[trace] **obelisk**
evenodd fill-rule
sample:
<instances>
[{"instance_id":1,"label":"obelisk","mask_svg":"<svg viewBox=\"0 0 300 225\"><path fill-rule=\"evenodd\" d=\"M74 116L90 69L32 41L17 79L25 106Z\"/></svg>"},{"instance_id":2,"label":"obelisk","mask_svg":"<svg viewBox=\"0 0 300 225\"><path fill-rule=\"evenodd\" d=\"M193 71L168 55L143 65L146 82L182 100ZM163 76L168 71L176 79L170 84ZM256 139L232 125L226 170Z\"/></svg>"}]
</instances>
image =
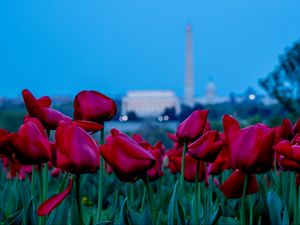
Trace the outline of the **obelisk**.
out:
<instances>
[{"instance_id":1,"label":"obelisk","mask_svg":"<svg viewBox=\"0 0 300 225\"><path fill-rule=\"evenodd\" d=\"M194 72L193 53L192 33L192 26L188 24L186 27L186 46L185 65L185 73L184 100L184 104L190 107L194 107Z\"/></svg>"}]
</instances>

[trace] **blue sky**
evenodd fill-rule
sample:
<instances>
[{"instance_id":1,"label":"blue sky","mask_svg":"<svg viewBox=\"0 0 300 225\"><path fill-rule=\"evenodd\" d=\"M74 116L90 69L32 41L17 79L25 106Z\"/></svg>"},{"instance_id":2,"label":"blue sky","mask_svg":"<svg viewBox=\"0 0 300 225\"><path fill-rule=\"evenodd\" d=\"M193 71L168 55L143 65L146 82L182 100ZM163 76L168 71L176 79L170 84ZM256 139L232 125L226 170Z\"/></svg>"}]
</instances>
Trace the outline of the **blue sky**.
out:
<instances>
[{"instance_id":1,"label":"blue sky","mask_svg":"<svg viewBox=\"0 0 300 225\"><path fill-rule=\"evenodd\" d=\"M183 93L185 38L185 27L188 22L193 28L195 71L195 86L197 95L202 95L209 77L213 77L219 95L226 95L230 92L243 92L249 85L260 90L257 80L266 76L278 63L278 56L300 38L300 0L194 0L86 0L53 0L49 1L25 0L1 0L0 5L0 96L18 96L23 88L28 88L38 95L75 94L82 89L94 89L109 95L121 94L133 89L173 89L180 97Z\"/></svg>"}]
</instances>

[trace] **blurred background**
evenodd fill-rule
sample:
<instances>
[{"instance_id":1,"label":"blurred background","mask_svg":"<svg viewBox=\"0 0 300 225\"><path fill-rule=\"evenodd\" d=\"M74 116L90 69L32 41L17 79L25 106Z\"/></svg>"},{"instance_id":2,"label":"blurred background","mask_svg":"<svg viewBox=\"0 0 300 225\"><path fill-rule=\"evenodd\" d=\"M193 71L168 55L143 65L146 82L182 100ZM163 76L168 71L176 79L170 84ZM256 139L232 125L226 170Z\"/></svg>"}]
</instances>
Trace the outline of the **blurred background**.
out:
<instances>
[{"instance_id":1,"label":"blurred background","mask_svg":"<svg viewBox=\"0 0 300 225\"><path fill-rule=\"evenodd\" d=\"M194 109L210 109L209 118L213 128L222 130L221 118L223 114L231 114L238 118L243 126L259 122L263 122L271 126L280 124L283 117L288 117L295 121L299 116L300 106L300 19L300 1L296 0L276 1L272 0L229 0L199 1L153 0L149 1L127 0L118 1L94 0L87 1L71 0L60 1L56 0L39 2L35 1L7 1L0 1L0 127L14 131L20 126L26 113L21 95L22 89L27 88L37 97L48 95L53 99L53 107L70 116L73 114L73 97L81 90L96 90L114 99L118 107L118 112L114 119L106 124L106 132L115 127L129 133L141 133L151 144L160 138L167 146L171 144L167 138L165 132L173 132L180 121L186 118Z\"/></svg>"}]
</instances>

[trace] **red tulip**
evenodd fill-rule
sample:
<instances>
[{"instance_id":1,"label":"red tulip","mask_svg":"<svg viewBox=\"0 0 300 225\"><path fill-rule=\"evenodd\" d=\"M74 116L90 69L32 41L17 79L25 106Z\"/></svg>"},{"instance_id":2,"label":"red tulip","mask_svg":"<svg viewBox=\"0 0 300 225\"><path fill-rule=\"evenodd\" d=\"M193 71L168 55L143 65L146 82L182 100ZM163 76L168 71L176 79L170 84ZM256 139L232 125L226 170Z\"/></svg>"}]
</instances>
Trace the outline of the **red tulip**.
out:
<instances>
[{"instance_id":1,"label":"red tulip","mask_svg":"<svg viewBox=\"0 0 300 225\"><path fill-rule=\"evenodd\" d=\"M116 105L114 101L108 97L98 92L94 91L81 91L80 93L76 95L74 102L74 116L75 120L86 120L96 122L101 124L105 121L106 121L110 120L116 113L116 109L117 111Z\"/></svg>"},{"instance_id":2,"label":"red tulip","mask_svg":"<svg viewBox=\"0 0 300 225\"><path fill-rule=\"evenodd\" d=\"M72 121L71 124L75 125L84 129L85 131L94 133L103 129L105 127L101 124L99 124L94 122L83 120L74 120L76 121Z\"/></svg>"},{"instance_id":3,"label":"red tulip","mask_svg":"<svg viewBox=\"0 0 300 225\"><path fill-rule=\"evenodd\" d=\"M164 148L164 147L161 142L157 142L152 148L148 149L155 159L156 161L156 163L154 167L147 171L147 176L148 176L150 181L154 181L158 180L162 175L163 177L162 166L162 159Z\"/></svg>"},{"instance_id":4,"label":"red tulip","mask_svg":"<svg viewBox=\"0 0 300 225\"><path fill-rule=\"evenodd\" d=\"M51 171L50 175L53 177L56 177L57 178L60 174L62 172L60 168L55 168Z\"/></svg>"},{"instance_id":5,"label":"red tulip","mask_svg":"<svg viewBox=\"0 0 300 225\"><path fill-rule=\"evenodd\" d=\"M30 117L34 117L40 120L43 125L45 128L55 130L57 127L60 121L62 120L68 123L71 122L71 118L54 109L50 108L51 103L51 99L48 97L43 97L40 99L36 99L29 90L25 89L22 92L23 97L26 108Z\"/></svg>"},{"instance_id":6,"label":"red tulip","mask_svg":"<svg viewBox=\"0 0 300 225\"><path fill-rule=\"evenodd\" d=\"M209 131L204 134L198 139L194 142L189 145L188 148L188 154L197 160L202 160L206 162L214 162L222 148L224 141L221 139L218 131Z\"/></svg>"},{"instance_id":7,"label":"red tulip","mask_svg":"<svg viewBox=\"0 0 300 225\"><path fill-rule=\"evenodd\" d=\"M230 163L229 159L224 157L223 157L220 153L214 162L209 164L208 167L208 174L213 175L219 175L225 170L230 168Z\"/></svg>"},{"instance_id":8,"label":"red tulip","mask_svg":"<svg viewBox=\"0 0 300 225\"><path fill-rule=\"evenodd\" d=\"M71 191L73 186L73 181L71 177L69 180L69 182L67 188L61 193L55 195L51 197L40 205L37 211L37 215L40 216L45 216L47 215L54 209L68 196Z\"/></svg>"},{"instance_id":9,"label":"red tulip","mask_svg":"<svg viewBox=\"0 0 300 225\"><path fill-rule=\"evenodd\" d=\"M296 144L297 145L291 145L291 143L289 141L285 140L279 143L274 146L274 150L278 153L284 156L285 157L298 162L300 163L300 145Z\"/></svg>"},{"instance_id":10,"label":"red tulip","mask_svg":"<svg viewBox=\"0 0 300 225\"><path fill-rule=\"evenodd\" d=\"M169 168L171 173L174 174L178 173L179 172L172 159L174 157L179 157L179 159L182 155L183 148L182 147L180 148L173 148L168 150L163 156L163 163L164 167L165 167Z\"/></svg>"},{"instance_id":11,"label":"red tulip","mask_svg":"<svg viewBox=\"0 0 300 225\"><path fill-rule=\"evenodd\" d=\"M168 137L173 143L174 148L178 148L183 147L184 143L185 142L177 138L176 134L168 133L167 134Z\"/></svg>"},{"instance_id":12,"label":"red tulip","mask_svg":"<svg viewBox=\"0 0 300 225\"><path fill-rule=\"evenodd\" d=\"M195 182L196 172L197 168L197 164L198 160L193 159L189 154L185 154L185 162L184 175L184 179L189 182ZM168 156L169 162L175 168L176 172L180 173L181 171L182 158L181 155L177 154L179 155ZM198 172L198 181L203 181L206 177L206 169L205 165L203 161L200 161L200 164Z\"/></svg>"},{"instance_id":13,"label":"red tulip","mask_svg":"<svg viewBox=\"0 0 300 225\"><path fill-rule=\"evenodd\" d=\"M298 119L296 123L295 123L293 127L293 131L295 134L300 133L300 119Z\"/></svg>"},{"instance_id":14,"label":"red tulip","mask_svg":"<svg viewBox=\"0 0 300 225\"><path fill-rule=\"evenodd\" d=\"M138 134L133 134L132 137L133 141L134 140L141 146L152 154L156 161L155 166L147 171L147 175L149 179L149 181L154 181L158 180L162 175L163 177L162 166L162 158L165 148L162 143L162 142L159 141L153 146L147 142L143 140L142 136Z\"/></svg>"},{"instance_id":15,"label":"red tulip","mask_svg":"<svg viewBox=\"0 0 300 225\"><path fill-rule=\"evenodd\" d=\"M300 163L297 161L292 160L286 157L282 157L282 155L279 160L279 163L280 169L287 171L291 171L298 172L300 171Z\"/></svg>"},{"instance_id":16,"label":"red tulip","mask_svg":"<svg viewBox=\"0 0 300 225\"><path fill-rule=\"evenodd\" d=\"M80 127L73 125L69 125L61 121L57 129L55 134L56 144L56 150L54 150L53 164L57 167L62 169L71 173L79 174L84 173L92 173L96 172L99 167L99 159L100 157L97 145L96 143L90 135Z\"/></svg>"},{"instance_id":17,"label":"red tulip","mask_svg":"<svg viewBox=\"0 0 300 225\"><path fill-rule=\"evenodd\" d=\"M13 149L11 145L10 144L10 138L15 134L11 133L10 133L4 129L0 128L0 154L3 154L7 156L11 156L13 153Z\"/></svg>"},{"instance_id":18,"label":"red tulip","mask_svg":"<svg viewBox=\"0 0 300 225\"><path fill-rule=\"evenodd\" d=\"M245 177L248 176L248 182L246 195L247 194L257 193L258 191L258 186L257 181L255 175L250 174L246 175L246 174L239 170L236 170L221 186L220 188L226 198L238 198L242 197Z\"/></svg>"},{"instance_id":19,"label":"red tulip","mask_svg":"<svg viewBox=\"0 0 300 225\"><path fill-rule=\"evenodd\" d=\"M187 119L180 123L177 129L176 135L178 139L188 141L186 142L191 142L198 138L200 136L201 136L204 130L207 126L207 122L208 110L195 110Z\"/></svg>"},{"instance_id":20,"label":"red tulip","mask_svg":"<svg viewBox=\"0 0 300 225\"><path fill-rule=\"evenodd\" d=\"M142 177L146 175L147 171L152 168L155 164L155 159L152 154L141 146L127 135L115 129L112 129L110 137L106 139L106 144L100 146L100 152L103 157L107 163L111 166L114 172L121 181L128 182L133 182Z\"/></svg>"},{"instance_id":21,"label":"red tulip","mask_svg":"<svg viewBox=\"0 0 300 225\"><path fill-rule=\"evenodd\" d=\"M46 133L42 125L38 119L34 118L26 118L23 125L19 128L18 132L13 135L10 139L11 144L12 144L16 159L23 165L28 165L41 164L47 162L51 159L51 155L50 144Z\"/></svg>"},{"instance_id":22,"label":"red tulip","mask_svg":"<svg viewBox=\"0 0 300 225\"><path fill-rule=\"evenodd\" d=\"M290 120L288 119L283 119L282 124L280 127L280 133L282 138L285 139L291 140L293 137L294 136L293 131L293 126Z\"/></svg>"},{"instance_id":23,"label":"red tulip","mask_svg":"<svg viewBox=\"0 0 300 225\"><path fill-rule=\"evenodd\" d=\"M273 163L274 155L273 148L272 148L275 141L275 131L263 124L258 124L241 129L238 122L231 116L225 115L223 118L223 123L225 136L227 141L230 152L232 168L235 169L240 169L247 173L264 173L271 169Z\"/></svg>"}]
</instances>

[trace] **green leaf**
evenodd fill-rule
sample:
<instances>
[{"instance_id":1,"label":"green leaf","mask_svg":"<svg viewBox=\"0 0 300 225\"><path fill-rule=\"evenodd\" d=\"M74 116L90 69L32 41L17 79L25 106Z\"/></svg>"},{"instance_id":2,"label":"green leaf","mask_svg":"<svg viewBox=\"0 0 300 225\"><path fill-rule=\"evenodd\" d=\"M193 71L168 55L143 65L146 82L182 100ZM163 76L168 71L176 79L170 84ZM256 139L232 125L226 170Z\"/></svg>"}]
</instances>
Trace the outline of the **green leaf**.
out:
<instances>
[{"instance_id":1,"label":"green leaf","mask_svg":"<svg viewBox=\"0 0 300 225\"><path fill-rule=\"evenodd\" d=\"M95 224L98 225L113 225L113 222L111 221L102 221L102 222Z\"/></svg>"},{"instance_id":2,"label":"green leaf","mask_svg":"<svg viewBox=\"0 0 300 225\"><path fill-rule=\"evenodd\" d=\"M281 211L282 205L281 200L278 195L277 195L275 191L272 191L268 193L268 203L269 215L271 223L272 224L276 224L280 223L281 219Z\"/></svg>"},{"instance_id":3,"label":"green leaf","mask_svg":"<svg viewBox=\"0 0 300 225\"><path fill-rule=\"evenodd\" d=\"M156 224L155 222L156 225L161 225L162 223L162 217L163 215L162 210L160 210L156 220Z\"/></svg>"},{"instance_id":4,"label":"green leaf","mask_svg":"<svg viewBox=\"0 0 300 225\"><path fill-rule=\"evenodd\" d=\"M174 225L176 224L176 220L174 212L175 208L175 207L177 196L178 181L176 181L173 192L170 202L169 206L168 217L168 225Z\"/></svg>"},{"instance_id":5,"label":"green leaf","mask_svg":"<svg viewBox=\"0 0 300 225\"><path fill-rule=\"evenodd\" d=\"M89 225L93 225L94 224L93 217L92 215L90 218L90 220Z\"/></svg>"},{"instance_id":6,"label":"green leaf","mask_svg":"<svg viewBox=\"0 0 300 225\"><path fill-rule=\"evenodd\" d=\"M153 222L150 212L148 205L145 205L143 213L140 218L140 220L139 224L148 225L153 225Z\"/></svg>"},{"instance_id":7,"label":"green leaf","mask_svg":"<svg viewBox=\"0 0 300 225\"><path fill-rule=\"evenodd\" d=\"M185 217L183 208L179 200L177 200L177 205L176 203L177 207L176 206L177 210L177 217L179 220L178 219L179 225L184 225L185 223Z\"/></svg>"},{"instance_id":8,"label":"green leaf","mask_svg":"<svg viewBox=\"0 0 300 225\"><path fill-rule=\"evenodd\" d=\"M236 225L240 225L240 224L239 220L235 219L231 217L225 217L221 216L218 222L220 223L218 224L225 224Z\"/></svg>"},{"instance_id":9,"label":"green leaf","mask_svg":"<svg viewBox=\"0 0 300 225\"><path fill-rule=\"evenodd\" d=\"M131 225L129 218L128 212L127 199L128 198L126 198L123 203L121 209L121 218L120 225Z\"/></svg>"},{"instance_id":10,"label":"green leaf","mask_svg":"<svg viewBox=\"0 0 300 225\"><path fill-rule=\"evenodd\" d=\"M282 225L286 225L289 224L289 216L288 211L286 206L285 205L284 209L282 223Z\"/></svg>"},{"instance_id":11,"label":"green leaf","mask_svg":"<svg viewBox=\"0 0 300 225\"><path fill-rule=\"evenodd\" d=\"M218 221L219 219L222 215L222 208L220 204L219 203L218 207L211 217L210 222L211 225L215 225Z\"/></svg>"},{"instance_id":12,"label":"green leaf","mask_svg":"<svg viewBox=\"0 0 300 225\"><path fill-rule=\"evenodd\" d=\"M37 224L37 219L36 210L33 200L31 199L28 205L25 210L25 214L23 218L22 224L26 225L29 224Z\"/></svg>"},{"instance_id":13,"label":"green leaf","mask_svg":"<svg viewBox=\"0 0 300 225\"><path fill-rule=\"evenodd\" d=\"M19 191L21 199L22 204L24 208L28 205L30 201L30 197L29 192L23 190L25 190L24 184L23 186L23 183L19 184L22 186L19 188Z\"/></svg>"},{"instance_id":14,"label":"green leaf","mask_svg":"<svg viewBox=\"0 0 300 225\"><path fill-rule=\"evenodd\" d=\"M23 209L20 210L11 215L7 218L6 223L10 225L11 224L21 224L22 222L24 211Z\"/></svg>"},{"instance_id":15,"label":"green leaf","mask_svg":"<svg viewBox=\"0 0 300 225\"><path fill-rule=\"evenodd\" d=\"M72 199L71 214L71 224L74 225L80 225L80 220L79 216L78 211L77 203L75 199Z\"/></svg>"},{"instance_id":16,"label":"green leaf","mask_svg":"<svg viewBox=\"0 0 300 225\"><path fill-rule=\"evenodd\" d=\"M68 210L67 203L67 199L66 199L56 208L52 211L46 223L48 225L63 223L63 224L67 224L68 216Z\"/></svg>"},{"instance_id":17,"label":"green leaf","mask_svg":"<svg viewBox=\"0 0 300 225\"><path fill-rule=\"evenodd\" d=\"M116 189L114 193L114 198L113 202L112 213L109 220L110 221L113 223L114 223L117 210L118 200L118 189Z\"/></svg>"},{"instance_id":18,"label":"green leaf","mask_svg":"<svg viewBox=\"0 0 300 225\"><path fill-rule=\"evenodd\" d=\"M69 177L69 173L65 173L63 178L61 182L57 193L60 193L64 191L66 186L66 184L68 180L67 178Z\"/></svg>"},{"instance_id":19,"label":"green leaf","mask_svg":"<svg viewBox=\"0 0 300 225\"><path fill-rule=\"evenodd\" d=\"M128 214L130 223L132 225L140 225L140 215L137 213L131 210L128 210Z\"/></svg>"}]
</instances>

